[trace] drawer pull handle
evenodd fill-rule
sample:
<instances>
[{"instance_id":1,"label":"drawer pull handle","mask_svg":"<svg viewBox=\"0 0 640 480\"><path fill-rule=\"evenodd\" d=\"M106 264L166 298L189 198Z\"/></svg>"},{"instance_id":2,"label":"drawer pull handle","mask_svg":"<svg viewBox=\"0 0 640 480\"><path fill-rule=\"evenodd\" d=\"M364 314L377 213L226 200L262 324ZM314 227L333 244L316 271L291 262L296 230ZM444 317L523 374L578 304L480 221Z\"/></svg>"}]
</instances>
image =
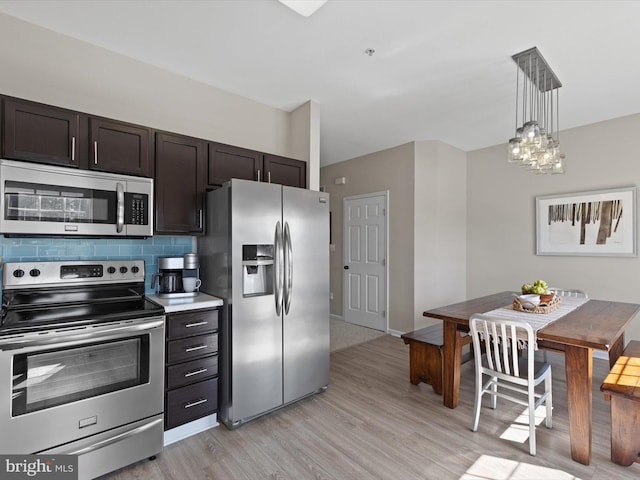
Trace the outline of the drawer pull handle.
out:
<instances>
[{"instance_id":1,"label":"drawer pull handle","mask_svg":"<svg viewBox=\"0 0 640 480\"><path fill-rule=\"evenodd\" d=\"M200 321L202 322L190 323L185 325L185 328L197 327L198 326L207 325L208 323L208 321Z\"/></svg>"},{"instance_id":2,"label":"drawer pull handle","mask_svg":"<svg viewBox=\"0 0 640 480\"><path fill-rule=\"evenodd\" d=\"M184 375L185 378L191 377L191 376L207 372L208 369L205 368L194 371L190 372L189 372L185 374Z\"/></svg>"},{"instance_id":3,"label":"drawer pull handle","mask_svg":"<svg viewBox=\"0 0 640 480\"><path fill-rule=\"evenodd\" d=\"M205 345L198 345L200 346L188 347L185 350L187 353L203 349L205 349L209 346Z\"/></svg>"},{"instance_id":4,"label":"drawer pull handle","mask_svg":"<svg viewBox=\"0 0 640 480\"><path fill-rule=\"evenodd\" d=\"M205 403L209 400L205 398L191 403L187 403L184 408L186 409L189 408Z\"/></svg>"}]
</instances>

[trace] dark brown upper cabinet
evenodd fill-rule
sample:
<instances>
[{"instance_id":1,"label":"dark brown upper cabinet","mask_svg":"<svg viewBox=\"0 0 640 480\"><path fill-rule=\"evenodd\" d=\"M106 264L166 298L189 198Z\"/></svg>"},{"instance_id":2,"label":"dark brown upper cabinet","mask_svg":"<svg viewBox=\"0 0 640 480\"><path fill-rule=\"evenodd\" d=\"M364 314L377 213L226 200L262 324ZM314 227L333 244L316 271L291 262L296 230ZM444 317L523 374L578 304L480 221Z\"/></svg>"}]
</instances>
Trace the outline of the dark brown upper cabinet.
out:
<instances>
[{"instance_id":1,"label":"dark brown upper cabinet","mask_svg":"<svg viewBox=\"0 0 640 480\"><path fill-rule=\"evenodd\" d=\"M306 188L306 162L268 154L234 146L211 142L209 146L209 152L207 178L207 188L216 188L233 178L275 183L302 188Z\"/></svg>"},{"instance_id":2,"label":"dark brown upper cabinet","mask_svg":"<svg viewBox=\"0 0 640 480\"><path fill-rule=\"evenodd\" d=\"M85 116L77 112L33 102L7 97L3 97L3 111L2 150L3 158L86 168L87 162L87 121Z\"/></svg>"},{"instance_id":3,"label":"dark brown upper cabinet","mask_svg":"<svg viewBox=\"0 0 640 480\"><path fill-rule=\"evenodd\" d=\"M266 173L263 181L295 187L306 188L306 162L279 156L268 154L264 154L263 159L263 168Z\"/></svg>"},{"instance_id":4,"label":"dark brown upper cabinet","mask_svg":"<svg viewBox=\"0 0 640 480\"><path fill-rule=\"evenodd\" d=\"M3 97L3 127L2 131L3 145L2 154L4 158L29 161L147 177L152 177L152 136L150 128L104 118L91 116L83 113L11 97Z\"/></svg>"},{"instance_id":5,"label":"dark brown upper cabinet","mask_svg":"<svg viewBox=\"0 0 640 480\"><path fill-rule=\"evenodd\" d=\"M151 140L152 136L150 128L140 126L103 118L89 117L89 146L90 150L89 163L89 169L140 176L152 177L151 164L152 147Z\"/></svg>"},{"instance_id":6,"label":"dark brown upper cabinet","mask_svg":"<svg viewBox=\"0 0 640 480\"><path fill-rule=\"evenodd\" d=\"M155 159L155 231L159 234L188 234L195 235L204 233L204 206L206 190L205 185L206 181L205 170L207 151L207 141L199 139L167 133L156 132Z\"/></svg>"},{"instance_id":7,"label":"dark brown upper cabinet","mask_svg":"<svg viewBox=\"0 0 640 480\"><path fill-rule=\"evenodd\" d=\"M236 178L250 180L259 180L259 175L262 168L262 153L255 151L238 147L216 143L209 143L208 172L207 183L209 187L213 187L220 186L232 178Z\"/></svg>"}]
</instances>

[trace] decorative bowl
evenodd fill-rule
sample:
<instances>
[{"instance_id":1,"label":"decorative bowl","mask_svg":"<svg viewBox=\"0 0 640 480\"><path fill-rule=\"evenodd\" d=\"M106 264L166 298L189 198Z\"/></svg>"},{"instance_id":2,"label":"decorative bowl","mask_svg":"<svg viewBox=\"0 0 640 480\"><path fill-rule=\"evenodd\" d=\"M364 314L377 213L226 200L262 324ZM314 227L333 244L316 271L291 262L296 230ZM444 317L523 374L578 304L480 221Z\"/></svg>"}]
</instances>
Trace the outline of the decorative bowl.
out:
<instances>
[{"instance_id":1,"label":"decorative bowl","mask_svg":"<svg viewBox=\"0 0 640 480\"><path fill-rule=\"evenodd\" d=\"M547 304L552 301L555 295L554 291L549 293L540 295L540 302L543 303Z\"/></svg>"},{"instance_id":2,"label":"decorative bowl","mask_svg":"<svg viewBox=\"0 0 640 480\"><path fill-rule=\"evenodd\" d=\"M522 295L519 295L517 298L524 308L528 308L532 309L539 305L541 301L540 295L534 294L526 294Z\"/></svg>"}]
</instances>

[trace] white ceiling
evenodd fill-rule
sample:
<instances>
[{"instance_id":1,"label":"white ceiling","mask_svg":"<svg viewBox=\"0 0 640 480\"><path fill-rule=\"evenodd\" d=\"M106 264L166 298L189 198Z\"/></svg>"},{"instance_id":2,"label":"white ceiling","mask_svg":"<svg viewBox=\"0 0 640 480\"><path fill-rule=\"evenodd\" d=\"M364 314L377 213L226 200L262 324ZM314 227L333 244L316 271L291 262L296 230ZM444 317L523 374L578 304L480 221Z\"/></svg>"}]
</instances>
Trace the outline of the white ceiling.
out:
<instances>
[{"instance_id":1,"label":"white ceiling","mask_svg":"<svg viewBox=\"0 0 640 480\"><path fill-rule=\"evenodd\" d=\"M330 0L309 18L302 17L275 0L199 1L150 0L124 1L0 1L1 12L290 112L311 98L321 108L321 166L416 140L440 140L466 151L507 142L515 127L515 65L510 56L536 45L560 79L560 127L564 129L640 112L640 1L402 1ZM364 53L369 47L377 51L372 57Z\"/></svg>"}]
</instances>

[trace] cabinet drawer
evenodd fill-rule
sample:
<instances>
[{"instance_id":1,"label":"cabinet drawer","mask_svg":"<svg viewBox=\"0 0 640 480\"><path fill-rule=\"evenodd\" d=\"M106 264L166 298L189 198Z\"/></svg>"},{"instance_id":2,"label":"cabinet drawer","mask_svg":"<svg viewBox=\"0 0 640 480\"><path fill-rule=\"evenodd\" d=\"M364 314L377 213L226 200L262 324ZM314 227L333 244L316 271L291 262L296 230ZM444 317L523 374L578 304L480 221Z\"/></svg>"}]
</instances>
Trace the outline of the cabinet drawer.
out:
<instances>
[{"instance_id":1,"label":"cabinet drawer","mask_svg":"<svg viewBox=\"0 0 640 480\"><path fill-rule=\"evenodd\" d=\"M172 389L200 381L212 377L217 376L218 372L218 356L216 355L167 367L167 389Z\"/></svg>"},{"instance_id":2,"label":"cabinet drawer","mask_svg":"<svg viewBox=\"0 0 640 480\"><path fill-rule=\"evenodd\" d=\"M217 410L217 378L213 378L199 383L174 390L167 393L167 398L165 408L166 421L165 424L165 429L172 428L213 413Z\"/></svg>"},{"instance_id":3,"label":"cabinet drawer","mask_svg":"<svg viewBox=\"0 0 640 480\"><path fill-rule=\"evenodd\" d=\"M217 353L218 349L218 334L208 334L176 340L168 341L167 356L167 363L172 364L178 362L187 361Z\"/></svg>"},{"instance_id":4,"label":"cabinet drawer","mask_svg":"<svg viewBox=\"0 0 640 480\"><path fill-rule=\"evenodd\" d=\"M218 309L213 310L202 310L168 315L168 338L172 339L214 331L218 329Z\"/></svg>"}]
</instances>

